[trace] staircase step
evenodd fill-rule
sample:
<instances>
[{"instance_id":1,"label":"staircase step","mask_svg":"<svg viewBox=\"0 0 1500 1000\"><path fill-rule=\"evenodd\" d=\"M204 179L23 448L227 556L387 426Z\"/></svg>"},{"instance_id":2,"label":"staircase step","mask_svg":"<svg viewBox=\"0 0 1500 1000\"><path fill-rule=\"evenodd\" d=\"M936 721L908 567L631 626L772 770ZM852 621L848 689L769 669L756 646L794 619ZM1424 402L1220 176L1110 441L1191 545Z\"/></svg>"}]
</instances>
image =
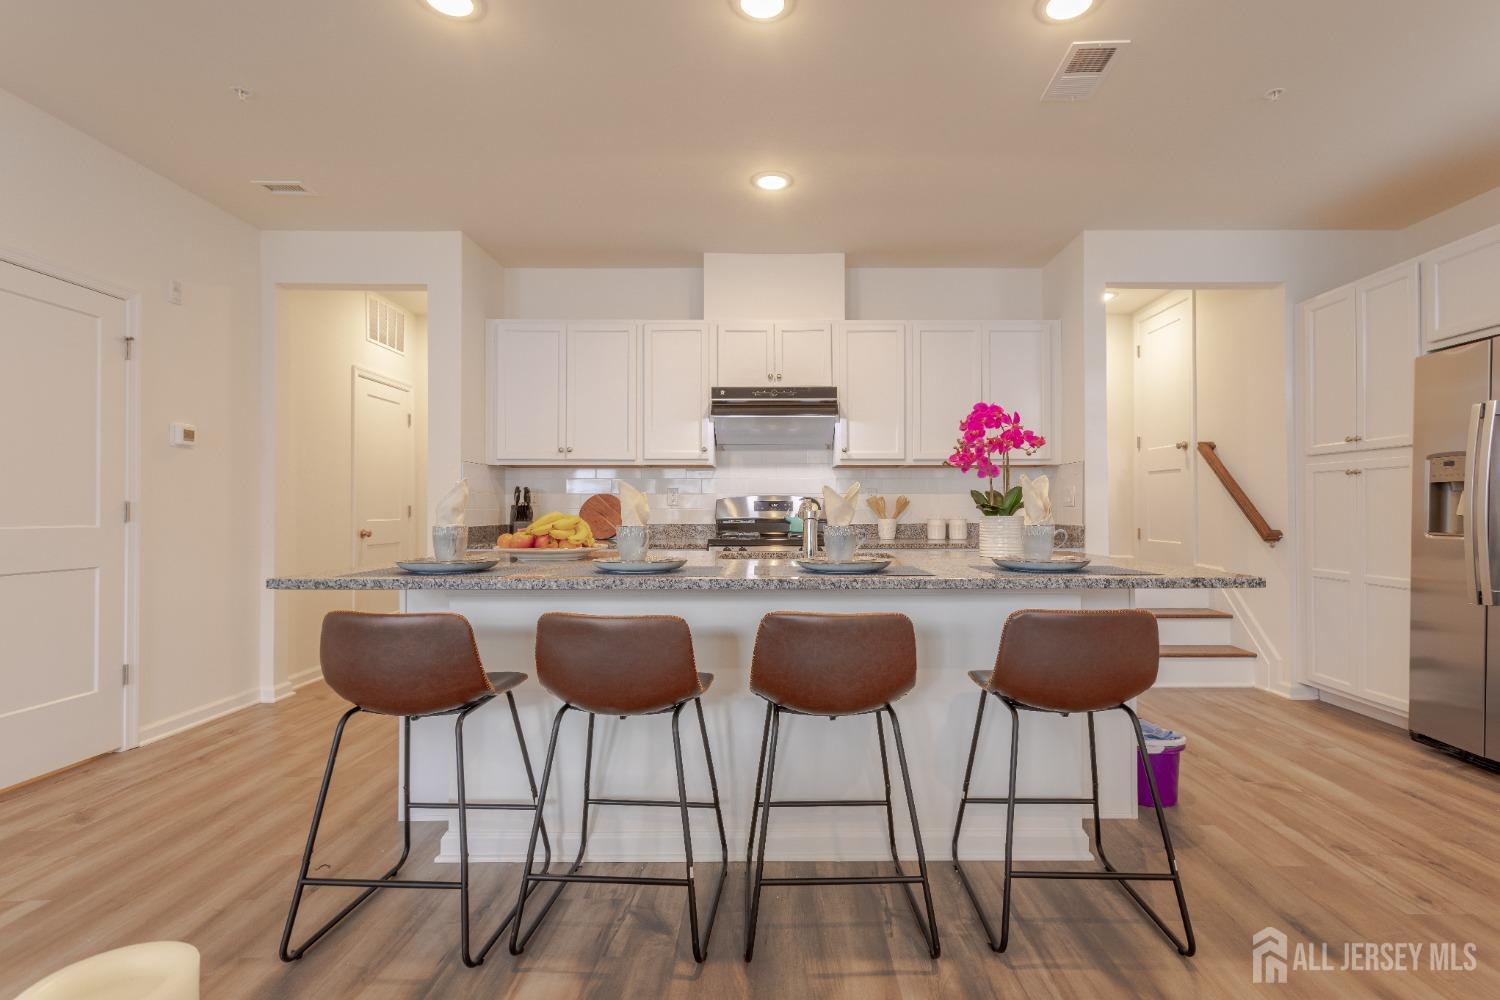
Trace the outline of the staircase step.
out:
<instances>
[{"instance_id":1,"label":"staircase step","mask_svg":"<svg viewBox=\"0 0 1500 1000\"><path fill-rule=\"evenodd\" d=\"M1208 645L1161 645L1159 651L1160 658L1189 658L1212 659L1237 658L1256 658L1257 653L1229 644L1212 644Z\"/></svg>"},{"instance_id":2,"label":"staircase step","mask_svg":"<svg viewBox=\"0 0 1500 1000\"><path fill-rule=\"evenodd\" d=\"M1228 612L1210 608L1166 607L1141 608L1159 619L1232 619L1233 615Z\"/></svg>"}]
</instances>

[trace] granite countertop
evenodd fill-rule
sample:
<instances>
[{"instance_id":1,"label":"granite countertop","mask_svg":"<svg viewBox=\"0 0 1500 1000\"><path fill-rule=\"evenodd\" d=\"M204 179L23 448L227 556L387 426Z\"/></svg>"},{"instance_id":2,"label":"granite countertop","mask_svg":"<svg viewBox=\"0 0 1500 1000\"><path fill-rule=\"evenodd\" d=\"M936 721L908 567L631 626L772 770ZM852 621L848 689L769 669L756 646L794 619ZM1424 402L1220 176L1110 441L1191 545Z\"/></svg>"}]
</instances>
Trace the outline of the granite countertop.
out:
<instances>
[{"instance_id":1,"label":"granite countertop","mask_svg":"<svg viewBox=\"0 0 1500 1000\"><path fill-rule=\"evenodd\" d=\"M885 573L863 576L818 575L801 571L791 559L720 559L713 553L696 550L654 550L656 555L675 555L689 560L683 569L669 574L631 577L597 572L587 560L557 563L522 563L503 556L500 564L487 572L447 576L419 576L395 568L340 575L315 575L269 579L266 587L276 590L725 590L995 590L1167 588L1176 589L1265 588L1264 578L1127 560L1098 559L1081 572L1040 574L1001 571L973 550L948 551L904 550Z\"/></svg>"}]
</instances>

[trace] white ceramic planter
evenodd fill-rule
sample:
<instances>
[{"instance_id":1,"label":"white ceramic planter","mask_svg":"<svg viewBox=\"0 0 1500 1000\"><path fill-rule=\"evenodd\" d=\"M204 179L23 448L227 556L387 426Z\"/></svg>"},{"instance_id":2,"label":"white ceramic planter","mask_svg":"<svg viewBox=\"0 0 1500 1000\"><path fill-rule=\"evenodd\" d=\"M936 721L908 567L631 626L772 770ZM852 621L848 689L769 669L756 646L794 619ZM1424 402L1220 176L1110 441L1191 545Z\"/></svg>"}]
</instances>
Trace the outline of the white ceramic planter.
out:
<instances>
[{"instance_id":1,"label":"white ceramic planter","mask_svg":"<svg viewBox=\"0 0 1500 1000\"><path fill-rule=\"evenodd\" d=\"M979 531L979 553L986 558L1005 557L1019 557L1022 552L1022 529L1024 525L1024 514L1018 514L1010 516L984 516L980 518Z\"/></svg>"}]
</instances>

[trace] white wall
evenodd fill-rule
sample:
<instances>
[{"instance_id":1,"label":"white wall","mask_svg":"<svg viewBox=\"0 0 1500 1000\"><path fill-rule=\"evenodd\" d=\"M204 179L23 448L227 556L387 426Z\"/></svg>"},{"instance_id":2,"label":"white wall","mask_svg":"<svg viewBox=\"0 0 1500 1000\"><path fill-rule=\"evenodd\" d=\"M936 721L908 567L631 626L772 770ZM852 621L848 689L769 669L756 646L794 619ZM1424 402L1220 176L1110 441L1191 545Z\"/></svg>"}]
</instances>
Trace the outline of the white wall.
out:
<instances>
[{"instance_id":1,"label":"white wall","mask_svg":"<svg viewBox=\"0 0 1500 1000\"><path fill-rule=\"evenodd\" d=\"M278 437L291 445L278 455L276 574L348 572L355 568L352 545L355 530L352 508L353 433L352 372L356 366L412 386L414 450L414 524L426 525L427 386L425 316L408 324L404 356L368 341L365 335L365 292L356 290L282 290L277 294L275 317L279 374L277 386ZM355 608L355 595L345 592L284 591L276 593L276 686L279 694L318 675L318 651L322 617L330 610ZM396 610L394 601L386 601L383 610ZM367 602L359 605L364 610L376 610Z\"/></svg>"},{"instance_id":2,"label":"white wall","mask_svg":"<svg viewBox=\"0 0 1500 1000\"><path fill-rule=\"evenodd\" d=\"M260 587L256 555L258 430L256 418L258 234L251 227L12 95L0 90L0 256L26 255L36 264L116 287L135 297L140 416L138 520L140 545L138 702L141 737L150 739L254 700L256 688L256 597ZM191 451L167 446L167 425L174 419L196 423L200 442ZM183 281L183 304L169 305L165 294L171 279Z\"/></svg>"},{"instance_id":3,"label":"white wall","mask_svg":"<svg viewBox=\"0 0 1500 1000\"><path fill-rule=\"evenodd\" d=\"M928 320L1013 319L1053 319L1044 313L1042 299L1042 273L1040 269L1000 268L852 268L847 271L847 316L852 319L888 320L901 318Z\"/></svg>"},{"instance_id":4,"label":"white wall","mask_svg":"<svg viewBox=\"0 0 1500 1000\"><path fill-rule=\"evenodd\" d=\"M1059 320L1062 340L1061 359L1061 426L1059 436L1060 457L1067 462L1087 461L1093 457L1086 448L1084 396L1092 388L1102 396L1104 392L1102 381L1102 359L1092 359L1093 373L1089 371L1090 358L1085 351L1085 291L1084 287L1085 237L1080 234L1042 270L1042 305L1045 318ZM1092 511L1108 501L1107 482L1092 474L1085 464L1085 479L1089 484L1084 515L1087 526ZM1106 533L1093 539L1089 551L1102 551L1099 547L1108 542ZM1107 533L1107 524L1101 521L1099 528Z\"/></svg>"},{"instance_id":5,"label":"white wall","mask_svg":"<svg viewBox=\"0 0 1500 1000\"><path fill-rule=\"evenodd\" d=\"M1126 314L1107 316L1106 334L1107 338L1106 376L1107 382L1107 429L1109 534L1107 540L1101 540L1097 550L1119 556L1133 555L1135 548L1134 462L1136 453L1134 429L1134 317Z\"/></svg>"},{"instance_id":6,"label":"white wall","mask_svg":"<svg viewBox=\"0 0 1500 1000\"><path fill-rule=\"evenodd\" d=\"M504 318L539 320L642 319L661 320L702 319L703 313L702 295L703 277L701 268L505 268L503 279L503 314Z\"/></svg>"},{"instance_id":7,"label":"white wall","mask_svg":"<svg viewBox=\"0 0 1500 1000\"><path fill-rule=\"evenodd\" d=\"M1495 188L1417 223L1399 232L1395 249L1389 263L1394 263L1416 256L1494 225L1500 224L1500 188Z\"/></svg>"}]
</instances>

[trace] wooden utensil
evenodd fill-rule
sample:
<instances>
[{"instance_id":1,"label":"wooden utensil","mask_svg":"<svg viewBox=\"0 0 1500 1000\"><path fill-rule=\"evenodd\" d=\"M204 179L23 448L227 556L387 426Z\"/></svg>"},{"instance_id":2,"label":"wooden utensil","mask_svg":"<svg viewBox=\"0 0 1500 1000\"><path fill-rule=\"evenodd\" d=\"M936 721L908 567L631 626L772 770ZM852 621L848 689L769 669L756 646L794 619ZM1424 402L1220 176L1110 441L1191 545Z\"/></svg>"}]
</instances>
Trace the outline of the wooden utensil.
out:
<instances>
[{"instance_id":1,"label":"wooden utensil","mask_svg":"<svg viewBox=\"0 0 1500 1000\"><path fill-rule=\"evenodd\" d=\"M893 517L900 518L909 505L909 500L905 495L899 495L896 500Z\"/></svg>"},{"instance_id":2,"label":"wooden utensil","mask_svg":"<svg viewBox=\"0 0 1500 1000\"><path fill-rule=\"evenodd\" d=\"M614 538L622 519L621 505L618 497L612 494L597 494L589 497L581 506L580 515L588 525L596 541Z\"/></svg>"}]
</instances>

